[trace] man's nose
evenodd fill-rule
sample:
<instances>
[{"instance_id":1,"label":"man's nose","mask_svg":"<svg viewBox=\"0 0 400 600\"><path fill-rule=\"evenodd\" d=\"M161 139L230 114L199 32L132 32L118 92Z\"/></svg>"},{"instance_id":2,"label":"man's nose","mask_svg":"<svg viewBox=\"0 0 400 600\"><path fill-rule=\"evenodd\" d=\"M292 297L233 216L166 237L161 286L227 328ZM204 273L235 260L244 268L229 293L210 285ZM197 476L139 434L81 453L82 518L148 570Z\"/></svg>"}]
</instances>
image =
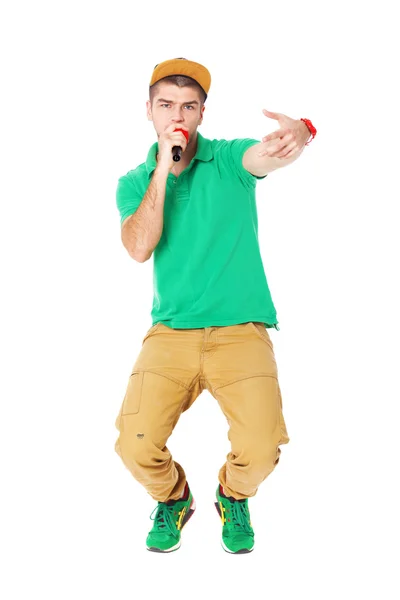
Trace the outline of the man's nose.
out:
<instances>
[{"instance_id":1,"label":"man's nose","mask_svg":"<svg viewBox=\"0 0 400 600\"><path fill-rule=\"evenodd\" d=\"M173 114L171 118L172 122L176 122L179 121L179 122L183 121L183 113L181 108L176 108L178 109L175 109Z\"/></svg>"}]
</instances>

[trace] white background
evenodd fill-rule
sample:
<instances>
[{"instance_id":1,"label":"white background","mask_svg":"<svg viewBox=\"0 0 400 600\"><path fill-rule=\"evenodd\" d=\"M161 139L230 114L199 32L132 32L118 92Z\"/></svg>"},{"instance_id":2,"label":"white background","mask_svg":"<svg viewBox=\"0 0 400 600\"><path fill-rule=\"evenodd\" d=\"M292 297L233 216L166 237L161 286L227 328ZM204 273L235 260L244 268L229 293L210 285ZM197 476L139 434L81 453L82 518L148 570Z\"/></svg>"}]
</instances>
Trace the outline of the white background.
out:
<instances>
[{"instance_id":1,"label":"white background","mask_svg":"<svg viewBox=\"0 0 400 600\"><path fill-rule=\"evenodd\" d=\"M398 186L398 32L391 2L243 2L72 2L5 2L0 12L1 76L1 367L1 596L6 600L33 598L64 600L199 597L309 599L398 598L399 498L398 404L399 398ZM144 161L156 135L145 111L150 75L156 63L182 56L206 65L213 79L200 132L210 138L262 137L279 126L262 114L262 108L312 120L319 133L295 164L271 174L257 186L260 243L267 277L278 315L280 331L270 330L276 354L290 443L282 448L281 462L249 503L257 542L253 554L234 557L220 548L220 521L213 505L218 471L229 451L226 421L212 396L205 391L179 422L167 446L185 469L199 508L182 534L182 548L169 556L145 551L145 540L155 502L127 471L113 449L117 434L114 424L131 369L151 320L153 259L141 265L132 260L122 246L115 192L118 178Z\"/></svg>"}]
</instances>

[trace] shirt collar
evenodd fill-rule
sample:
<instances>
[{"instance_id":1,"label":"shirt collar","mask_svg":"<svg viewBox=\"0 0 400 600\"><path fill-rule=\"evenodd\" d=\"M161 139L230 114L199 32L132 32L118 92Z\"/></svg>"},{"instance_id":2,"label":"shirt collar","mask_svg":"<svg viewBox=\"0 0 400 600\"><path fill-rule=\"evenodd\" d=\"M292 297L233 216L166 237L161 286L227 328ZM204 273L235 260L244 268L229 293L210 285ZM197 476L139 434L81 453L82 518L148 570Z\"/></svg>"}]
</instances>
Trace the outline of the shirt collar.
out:
<instances>
[{"instance_id":1,"label":"shirt collar","mask_svg":"<svg viewBox=\"0 0 400 600\"><path fill-rule=\"evenodd\" d=\"M205 138L197 131L197 148L195 156L194 155L193 160L210 161L213 157L213 153L211 140ZM146 161L146 167L149 178L157 166L156 155L158 151L158 142L155 142L151 147L148 153Z\"/></svg>"}]
</instances>

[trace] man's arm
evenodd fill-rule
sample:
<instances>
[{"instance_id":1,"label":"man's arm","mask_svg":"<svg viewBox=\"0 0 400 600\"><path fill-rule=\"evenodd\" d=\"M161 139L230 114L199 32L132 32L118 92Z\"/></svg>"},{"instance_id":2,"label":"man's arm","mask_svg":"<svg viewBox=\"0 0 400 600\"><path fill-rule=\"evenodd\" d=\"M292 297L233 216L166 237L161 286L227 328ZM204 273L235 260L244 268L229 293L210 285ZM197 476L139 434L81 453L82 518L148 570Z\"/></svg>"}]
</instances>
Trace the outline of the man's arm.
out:
<instances>
[{"instance_id":1,"label":"man's arm","mask_svg":"<svg viewBox=\"0 0 400 600\"><path fill-rule=\"evenodd\" d=\"M172 147L179 145L185 152L187 145L187 139L183 132L187 127L182 125L180 130L175 130L176 124L172 122L160 135L158 141L158 156L157 165L153 173L152 179L144 196L135 213L122 223L121 237L123 243L131 257L140 262L145 262L150 258L161 237L164 223L164 207L167 181L169 173L174 165L172 153Z\"/></svg>"},{"instance_id":2,"label":"man's arm","mask_svg":"<svg viewBox=\"0 0 400 600\"><path fill-rule=\"evenodd\" d=\"M121 235L122 243L132 258L139 262L145 262L150 258L162 235L166 185L169 169L162 165L157 165L150 183L141 203L134 214L130 216L122 222Z\"/></svg>"},{"instance_id":3,"label":"man's arm","mask_svg":"<svg viewBox=\"0 0 400 600\"><path fill-rule=\"evenodd\" d=\"M262 177L275 170L291 164L300 156L304 149L303 148L288 158L279 158L268 156L259 156L259 154L265 147L265 143L260 143L252 146L244 153L242 162L245 169L255 176Z\"/></svg>"},{"instance_id":4,"label":"man's arm","mask_svg":"<svg viewBox=\"0 0 400 600\"><path fill-rule=\"evenodd\" d=\"M282 128L273 133L268 135L258 144L253 145L244 153L242 161L244 168L255 176L264 176L273 171L288 165L292 163L299 158L305 147L307 141L310 136L310 132L306 124L301 120L295 120L279 113L274 113L264 110L264 114L271 116L279 121Z\"/></svg>"}]
</instances>

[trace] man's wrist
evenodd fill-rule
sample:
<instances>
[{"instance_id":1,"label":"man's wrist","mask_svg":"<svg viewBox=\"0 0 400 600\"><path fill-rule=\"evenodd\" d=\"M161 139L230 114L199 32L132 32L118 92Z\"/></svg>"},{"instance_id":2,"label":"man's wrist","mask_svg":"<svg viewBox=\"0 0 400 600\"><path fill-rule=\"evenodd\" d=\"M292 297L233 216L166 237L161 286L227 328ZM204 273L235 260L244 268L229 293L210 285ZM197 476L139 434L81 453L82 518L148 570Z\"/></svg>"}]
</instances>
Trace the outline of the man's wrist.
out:
<instances>
[{"instance_id":1,"label":"man's wrist","mask_svg":"<svg viewBox=\"0 0 400 600\"><path fill-rule=\"evenodd\" d=\"M302 131L304 131L305 143L309 141L312 136L310 131L306 123L301 119L300 118L301 128L302 126Z\"/></svg>"},{"instance_id":2,"label":"man's wrist","mask_svg":"<svg viewBox=\"0 0 400 600\"><path fill-rule=\"evenodd\" d=\"M314 138L317 132L316 128L314 126L311 121L311 120L304 118L299 119L304 123L311 137L309 137L309 138L305 145L309 145L310 143Z\"/></svg>"}]
</instances>

